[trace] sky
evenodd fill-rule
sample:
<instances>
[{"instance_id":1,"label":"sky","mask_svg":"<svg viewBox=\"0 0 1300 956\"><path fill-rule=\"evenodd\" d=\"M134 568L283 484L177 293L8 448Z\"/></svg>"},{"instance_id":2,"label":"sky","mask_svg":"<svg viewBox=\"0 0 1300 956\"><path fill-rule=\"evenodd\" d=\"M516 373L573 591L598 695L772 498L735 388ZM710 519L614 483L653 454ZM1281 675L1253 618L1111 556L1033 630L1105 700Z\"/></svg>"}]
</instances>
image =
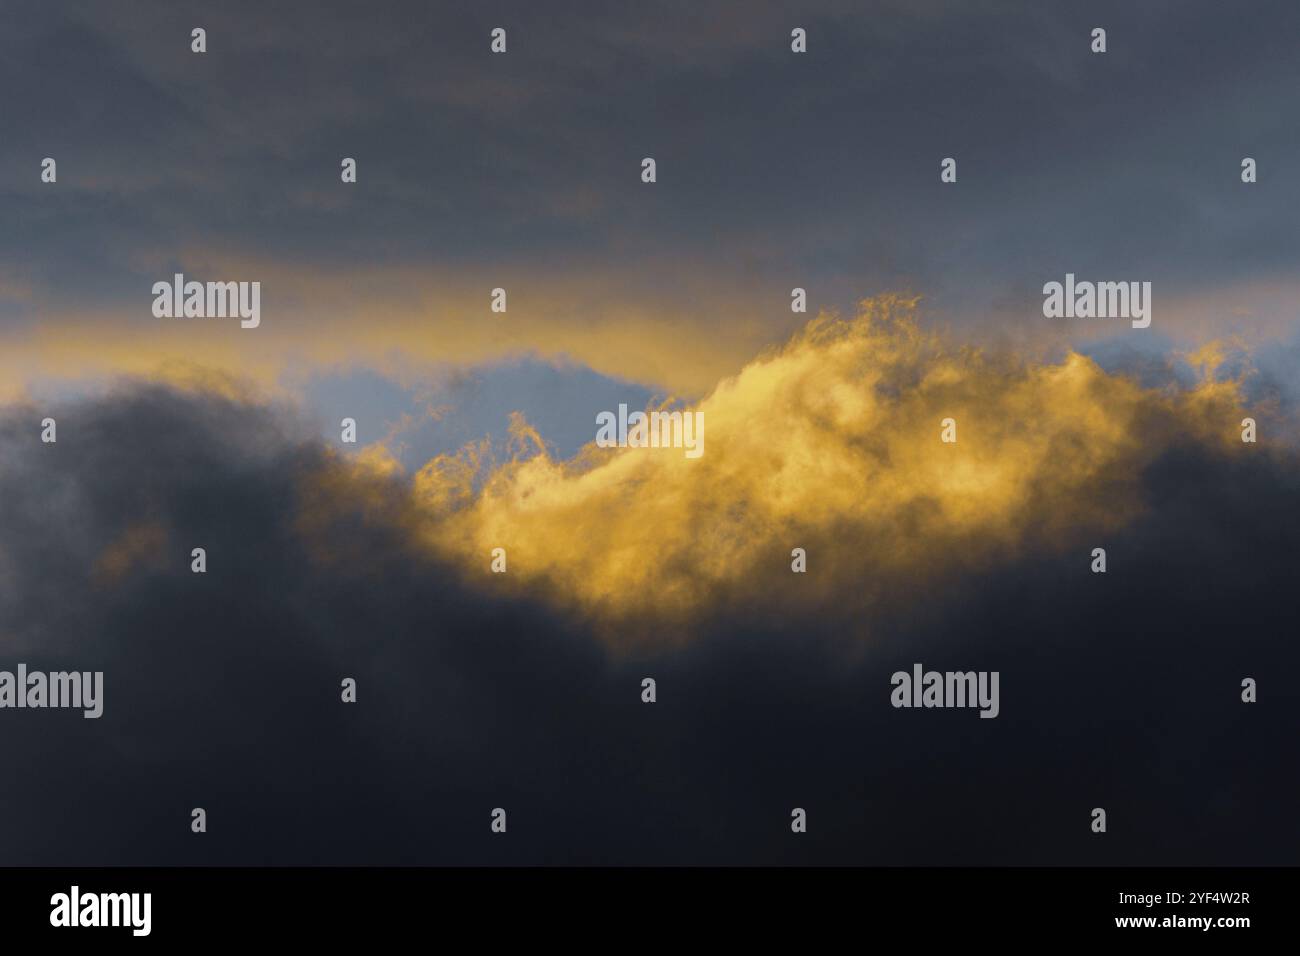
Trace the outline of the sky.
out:
<instances>
[{"instance_id":1,"label":"sky","mask_svg":"<svg viewBox=\"0 0 1300 956\"><path fill-rule=\"evenodd\" d=\"M0 781L0 858L21 864L636 863L1294 863L1295 696L1288 567L1300 540L1296 405L1300 373L1300 145L1295 4L979 2L403 3L13 3L0 14L0 666L105 671L105 716L0 709L0 744L19 770ZM1002 713L891 708L890 675L914 664L1001 672ZM705 451L596 447L597 414L624 406L702 413ZM260 282L261 322L156 316L151 287L179 272L191 280ZM1085 280L1151 283L1151 320L1044 317L1044 283ZM487 828L492 807L510 810L504 839ZM1108 808L1110 831L1089 830L1091 808ZM808 809L808 833L791 834L792 807ZM189 830L197 805L213 819L208 835ZM191 548L206 549L208 571L191 573ZM342 678L358 681L357 703L340 701Z\"/></svg>"}]
</instances>

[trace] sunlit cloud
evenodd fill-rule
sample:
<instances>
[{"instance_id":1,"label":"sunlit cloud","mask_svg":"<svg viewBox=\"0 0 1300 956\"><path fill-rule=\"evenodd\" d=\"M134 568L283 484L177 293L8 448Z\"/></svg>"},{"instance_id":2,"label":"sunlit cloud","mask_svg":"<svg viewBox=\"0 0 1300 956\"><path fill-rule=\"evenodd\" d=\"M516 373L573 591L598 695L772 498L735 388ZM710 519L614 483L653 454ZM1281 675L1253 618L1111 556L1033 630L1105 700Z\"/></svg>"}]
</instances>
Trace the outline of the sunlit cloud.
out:
<instances>
[{"instance_id":1,"label":"sunlit cloud","mask_svg":"<svg viewBox=\"0 0 1300 956\"><path fill-rule=\"evenodd\" d=\"M903 594L915 601L949 573L1021 556L1028 550L1102 543L1104 535L1143 513L1142 470L1171 448L1189 441L1213 454L1255 453L1240 442L1241 382L1216 373L1222 356L1210 346L1197 353L1203 380L1190 390L1151 389L1075 353L1054 364L961 346L921 326L913 298L868 299L853 319L821 315L785 345L758 356L693 406L707 421L707 452L693 461L674 449L585 449L571 461L554 459L521 414L513 424L514 452L499 460L481 443L432 459L410 477L410 497L394 504L388 484L401 470L379 445L365 462L329 475L330 489L313 476L305 484L307 528L361 495L374 507L397 508L401 521L421 543L485 587L527 591L621 631L636 630L640 621L682 623L732 602L813 606L828 600L865 609ZM791 549L802 546L816 571L795 587L772 587L778 577L790 582ZM497 547L508 553L508 573L490 573L490 554ZM941 442L941 422L955 420L957 442Z\"/></svg>"}]
</instances>

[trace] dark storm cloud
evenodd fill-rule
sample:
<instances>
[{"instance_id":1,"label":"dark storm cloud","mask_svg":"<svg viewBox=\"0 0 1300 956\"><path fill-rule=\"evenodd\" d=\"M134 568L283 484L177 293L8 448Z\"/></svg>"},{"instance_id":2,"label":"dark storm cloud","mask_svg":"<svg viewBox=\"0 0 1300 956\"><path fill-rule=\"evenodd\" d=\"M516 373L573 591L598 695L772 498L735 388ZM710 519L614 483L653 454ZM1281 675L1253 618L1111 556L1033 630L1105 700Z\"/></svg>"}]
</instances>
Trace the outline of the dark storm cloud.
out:
<instances>
[{"instance_id":1,"label":"dark storm cloud","mask_svg":"<svg viewBox=\"0 0 1300 956\"><path fill-rule=\"evenodd\" d=\"M35 299L8 291L0 305L12 321L61 307L131 301L155 273L190 266L201 249L311 267L466 264L671 276L676 262L731 283L817 284L819 304L912 284L952 313L1035 309L1041 283L1068 270L1153 278L1165 297L1224 282L1293 274L1296 131L1288 116L1300 70L1291 46L1300 13L1290 2L1257 3L1245 17L1214 3L988 4L703 3L659 4L155 4L10 4L0 37L0 87L5 119L0 151L6 278L38 288ZM49 154L61 162L57 191L37 182L38 162ZM651 194L637 181L641 157L657 157L660 180ZM1243 155L1260 160L1260 182L1244 192L1237 173ZM507 56L488 54L488 31L499 24L511 31ZM359 187L339 188L340 157L359 159ZM959 158L959 184L938 188L939 159ZM1088 51L1088 30L1107 27L1111 51L1099 58ZM188 30L200 24L209 31L209 53L191 55ZM810 30L809 54L789 54L790 27Z\"/></svg>"},{"instance_id":2,"label":"dark storm cloud","mask_svg":"<svg viewBox=\"0 0 1300 956\"><path fill-rule=\"evenodd\" d=\"M1107 540L1109 573L1090 575L1086 550L1043 553L930 586L867 622L846 620L834 601L812 617L718 606L694 640L613 655L592 635L538 602L474 591L408 540L404 486L351 475L288 410L138 387L58 409L59 443L43 446L31 408L6 409L0 424L0 665L104 670L104 717L89 721L69 711L0 710L0 853L10 864L652 862L1061 863L1284 863L1294 859L1296 663L1291 578L1300 535L1300 482L1294 460L1265 453L1228 461L1194 445L1176 446L1143 477L1147 516ZM892 710L888 675L917 661L938 669L1000 669L1001 716L983 721L972 711ZM328 522L301 523L306 478L338 494ZM121 549L131 528L155 528L145 548ZM509 834L489 834L489 810L508 809ZM190 547L207 547L208 574L189 573ZM1111 814L1105 837L1087 831L1093 806ZM808 835L788 832L793 806L809 810ZM1240 703L1241 677L1259 680L1260 703ZM641 677L658 678L659 703L639 702ZM340 703L339 680L358 678L359 703ZM190 808L208 810L209 833L189 832ZM775 552L773 582L799 586Z\"/></svg>"}]
</instances>

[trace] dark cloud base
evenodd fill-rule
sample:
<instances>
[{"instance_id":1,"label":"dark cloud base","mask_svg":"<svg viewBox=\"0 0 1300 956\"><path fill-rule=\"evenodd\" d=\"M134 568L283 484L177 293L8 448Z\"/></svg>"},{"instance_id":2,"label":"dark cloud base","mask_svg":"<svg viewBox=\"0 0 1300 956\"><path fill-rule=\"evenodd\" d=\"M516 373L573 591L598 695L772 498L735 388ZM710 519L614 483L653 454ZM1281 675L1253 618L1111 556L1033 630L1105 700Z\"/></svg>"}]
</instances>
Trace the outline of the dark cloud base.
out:
<instances>
[{"instance_id":1,"label":"dark cloud base","mask_svg":"<svg viewBox=\"0 0 1300 956\"><path fill-rule=\"evenodd\" d=\"M95 722L70 711L0 711L0 855L9 865L826 863L831 864L1289 864L1298 853L1293 558L1300 546L1300 477L1287 454L1256 453L1228 462L1191 446L1168 453L1144 478L1148 515L1108 540L1109 574L1088 574L1086 554L1035 554L940 586L918 581L916 595L867 622L828 606L811 615L717 611L685 645L665 632L663 650L612 654L591 634L536 602L481 593L416 549L380 508L324 530L331 561L314 560L294 524L300 479L336 465L308 431L280 411L145 387L60 410L58 445L41 445L31 409L9 409L0 419L0 665L105 670L105 717ZM889 674L916 661L941 669L1000 669L1001 717L980 721L974 711L895 710L889 706ZM165 527L169 564L142 564L112 587L94 577L96 557L129 525ZM510 813L506 837L489 833L489 811L499 805ZM189 573L189 548L208 548L208 575ZM339 703L341 677L358 678L359 704ZM656 676L660 702L641 704L639 681ZM1240 703L1243 676L1259 680L1259 704ZM207 808L209 833L191 834L189 810ZM1092 807L1108 809L1109 833L1089 832ZM793 806L808 809L808 834L790 834Z\"/></svg>"}]
</instances>

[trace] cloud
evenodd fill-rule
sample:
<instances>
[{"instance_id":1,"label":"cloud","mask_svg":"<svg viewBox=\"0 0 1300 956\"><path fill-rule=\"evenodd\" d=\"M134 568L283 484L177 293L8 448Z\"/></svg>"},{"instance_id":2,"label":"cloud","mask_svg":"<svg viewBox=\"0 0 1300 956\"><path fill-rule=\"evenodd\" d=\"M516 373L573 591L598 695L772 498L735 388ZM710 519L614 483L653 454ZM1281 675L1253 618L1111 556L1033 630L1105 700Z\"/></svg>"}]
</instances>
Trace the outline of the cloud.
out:
<instances>
[{"instance_id":1,"label":"cloud","mask_svg":"<svg viewBox=\"0 0 1300 956\"><path fill-rule=\"evenodd\" d=\"M96 722L54 711L0 711L0 742L11 770L0 783L0 850L10 862L39 864L180 863L1269 863L1294 857L1294 763L1283 760L1296 703L1288 569L1300 539L1300 483L1290 450L1221 441L1219 414L1236 402L1230 382L1177 395L1147 391L1078 357L1051 367L958 350L885 310L850 322L826 320L724 382L700 404L710 417L704 472L682 457L621 452L568 466L542 457L522 421L516 457L495 467L484 490L436 501L433 492L460 486L402 474L379 450L353 459L327 448L294 410L250 396L143 382L58 406L59 443L43 446L31 406L9 406L0 420L0 663L105 671L105 716ZM889 674L913 664L1001 671L1002 715L890 709ZM514 550L506 577L476 574L497 531ZM959 444L940 448L934 415L956 405ZM788 572L790 534L811 542L808 575ZM1110 572L1093 576L1083 544L1108 547ZM1112 831L1100 839L1087 830L1091 807L1107 807ZM488 833L489 810L503 805L511 816L505 840ZM620 641L593 609L610 610L640 640ZM809 809L807 839L788 833L793 806ZM1241 676L1260 680L1260 704L1239 702ZM210 833L190 834L189 809L208 809ZM189 572L190 547L207 548L208 574ZM342 677L358 679L358 704L339 702ZM640 703L642 677L658 679L658 703Z\"/></svg>"},{"instance_id":2,"label":"cloud","mask_svg":"<svg viewBox=\"0 0 1300 956\"><path fill-rule=\"evenodd\" d=\"M55 379L101 379L118 375L155 376L160 367L194 365L197 355L206 368L255 381L264 389L279 390L305 376L338 370L367 369L403 377L529 357L552 363L579 363L605 376L700 395L769 342L773 329L790 325L789 290L771 289L755 315L786 314L771 325L742 319L749 304L726 301L731 289L678 274L671 263L642 263L642 274L632 286L607 276L568 277L513 271L509 281L481 266L438 273L401 268L339 269L328 275L315 268L276 269L247 258L196 253L182 269L187 276L245 276L262 283L263 321L257 330L242 330L235 319L157 319L150 316L149 276L170 276L183 267L158 257L141 266L136 304L67 312L51 308L42 321L4 333L5 348L0 356L0 384L14 390ZM490 312L490 291L503 282L509 296L506 315ZM717 327L702 340L697 331L705 317Z\"/></svg>"},{"instance_id":3,"label":"cloud","mask_svg":"<svg viewBox=\"0 0 1300 956\"><path fill-rule=\"evenodd\" d=\"M1295 188L1277 158L1295 155L1296 5L1275 2L1235 19L1210 2L1104 10L1112 51L1093 57L1081 13L1035 5L827 3L586 7L392 5L381 19L359 4L172 4L138 17L127 4L8 4L0 14L0 85L11 91L1 145L0 406L0 664L105 671L105 716L0 709L0 857L13 864L517 863L1256 864L1296 860L1294 557L1300 547L1300 469L1296 468ZM426 388L449 368L497 390L473 411L519 410L505 446L475 435L473 412L446 412L464 447L407 470L398 455L416 425L395 412L384 440L351 456L325 443L302 383L366 375ZM591 382L567 404L491 380L519 356L605 375L599 387L679 400L706 413L706 456L588 449L574 458L552 452L554 416L597 393ZM1154 281L1155 325L1147 339L1041 320L1040 283L1067 273ZM264 282L262 327L151 319L149 286L172 274ZM889 708L889 676L914 664L1002 672L1001 716ZM798 330L788 296L797 284L828 314L872 290L916 288L951 338L898 297ZM498 22L510 27L510 56L492 57L483 41ZM808 55L787 53L794 17L810 30ZM1259 445L1237 440L1244 413L1261 421ZM643 155L660 160L653 189L635 178ZM487 831L494 806L509 808L508 838ZM957 156L960 183L939 184L937 162ZM509 288L508 315L488 312L487 291ZM338 182L339 158L359 159L356 187ZM489 549L508 548L509 574L488 573ZM1092 806L1111 813L1105 837L1087 831ZM189 29L208 27L209 53L189 53ZM58 185L38 181L41 157L58 158ZM209 810L210 834L189 832L193 806ZM807 835L788 832L792 807L809 809ZM1242 677L1260 680L1259 704L1240 703ZM1244 154L1259 159L1259 183L1238 180ZM1108 574L1087 571L1095 546L1108 549ZM59 442L39 442L44 416L59 419ZM957 419L958 444L938 442L942 418ZM345 676L358 679L359 703L339 702ZM790 573L793 546L808 550L808 573ZM643 677L658 680L658 703L640 703ZM209 571L190 573L190 549L202 546Z\"/></svg>"},{"instance_id":4,"label":"cloud","mask_svg":"<svg viewBox=\"0 0 1300 956\"><path fill-rule=\"evenodd\" d=\"M694 461L677 450L587 450L572 462L532 453L498 467L471 496L465 456L440 455L413 476L419 535L434 552L462 567L487 569L487 556L496 546L507 549L511 583L614 624L624 634L636 619L683 618L720 600L751 606L788 593L790 549L803 546L817 572L802 594L812 604L834 598L860 608L955 573L1114 532L1150 507L1142 484L1147 467L1182 442L1237 458L1257 451L1240 441L1241 382L1213 374L1215 350L1202 349L1202 378L1190 389L1151 389L1073 352L1057 364L1026 361L1006 352L957 345L918 325L913 299L868 300L851 321L823 315L790 341L746 365L695 405L705 420L706 454ZM942 422L956 421L956 443L941 442ZM469 502L448 513L450 499Z\"/></svg>"},{"instance_id":5,"label":"cloud","mask_svg":"<svg viewBox=\"0 0 1300 956\"><path fill-rule=\"evenodd\" d=\"M382 363L385 350L403 348L427 360L472 364L514 353L563 354L607 374L697 395L792 330L788 290L806 287L815 307L849 307L858 294L913 287L946 319L1023 336L1041 332L1041 283L1066 273L1154 281L1157 328L1294 327L1294 182L1270 158L1295 153L1296 130L1278 121L1295 85L1293 4L1271 3L1257 16L1226 23L1213 3L1178 4L1179 31L1149 10L1117 6L1106 14L1114 43L1105 58L1087 52L1088 19L1031 3L955 10L951 4L890 4L863 11L838 2L748 4L740 17L726 4L546 11L518 2L492 8L513 39L505 58L487 52L488 13L402 2L377 21L340 2L263 10L255 4L169 6L132 19L126 3L67 9L31 3L0 30L0 78L9 89L44 75L12 108L0 155L7 274L0 277L0 390L12 395L33 376L151 371L144 363L186 355L270 380L298 361ZM267 326L245 339L150 320L148 288L177 269L204 277L265 282ZM487 290L507 286L514 304L505 322L483 310ZM811 31L809 54L790 54L787 33L796 17ZM954 189L938 182L938 159L955 154L962 172ZM202 20L213 40L207 55L189 53L189 29ZM642 189L638 162L651 152L659 158L660 183ZM1238 163L1248 151L1260 161L1260 182L1241 184ZM342 156L358 158L362 179L352 187L337 178ZM59 159L59 183L40 183L37 164L47 154ZM1117 231L1115 209L1144 209Z\"/></svg>"}]
</instances>

